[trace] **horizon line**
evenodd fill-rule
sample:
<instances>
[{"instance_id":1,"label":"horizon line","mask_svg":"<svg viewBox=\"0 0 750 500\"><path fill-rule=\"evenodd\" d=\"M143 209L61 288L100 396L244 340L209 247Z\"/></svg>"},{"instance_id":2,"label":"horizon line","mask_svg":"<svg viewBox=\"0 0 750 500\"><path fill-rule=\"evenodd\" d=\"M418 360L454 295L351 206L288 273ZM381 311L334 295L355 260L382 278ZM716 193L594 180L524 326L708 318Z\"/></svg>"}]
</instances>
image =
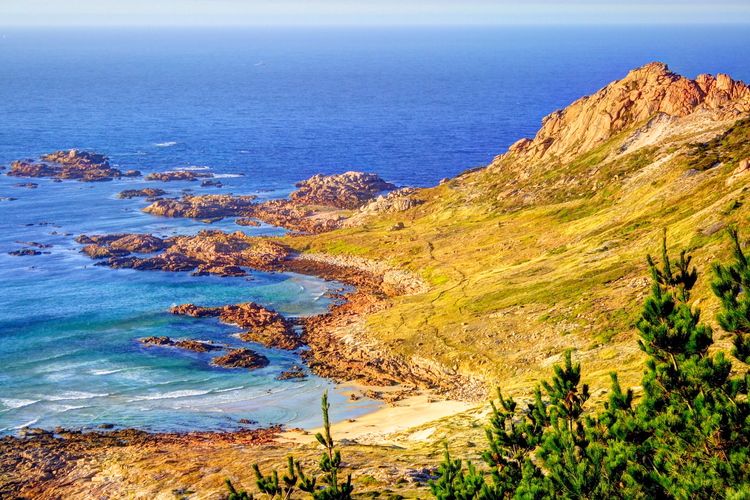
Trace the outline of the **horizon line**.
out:
<instances>
[{"instance_id":1,"label":"horizon line","mask_svg":"<svg viewBox=\"0 0 750 500\"><path fill-rule=\"evenodd\" d=\"M725 26L750 26L750 21L744 20L709 21L676 21L665 22L655 21L624 22L594 21L590 22L542 21L516 22L481 22L447 23L429 22L419 23L409 22L399 23L395 22L377 23L362 22L332 23L293 22L239 23L67 23L63 24L39 23L0 24L0 29L15 28L219 28L298 27L342 28L351 27L361 28L372 27L411 27L415 28L426 27L521 27L544 26L585 26L589 27L602 26Z\"/></svg>"}]
</instances>

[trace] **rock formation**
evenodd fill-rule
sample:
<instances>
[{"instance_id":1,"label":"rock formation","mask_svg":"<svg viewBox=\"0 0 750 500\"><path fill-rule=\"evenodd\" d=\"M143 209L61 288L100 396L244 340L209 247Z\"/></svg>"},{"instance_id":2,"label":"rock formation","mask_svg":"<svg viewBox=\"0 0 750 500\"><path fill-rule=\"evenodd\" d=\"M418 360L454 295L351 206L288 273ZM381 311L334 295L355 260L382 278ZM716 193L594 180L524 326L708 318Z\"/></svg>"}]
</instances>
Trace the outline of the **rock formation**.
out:
<instances>
[{"instance_id":1,"label":"rock formation","mask_svg":"<svg viewBox=\"0 0 750 500\"><path fill-rule=\"evenodd\" d=\"M226 355L212 359L212 363L218 366L228 368L244 368L251 370L262 368L269 365L269 360L265 356L247 348L241 348L230 351Z\"/></svg>"},{"instance_id":2,"label":"rock formation","mask_svg":"<svg viewBox=\"0 0 750 500\"><path fill-rule=\"evenodd\" d=\"M292 323L278 313L251 302L212 308L201 307L190 304L185 304L169 309L172 314L187 315L198 317L218 317L222 322L235 324L247 331L240 334L241 340L260 343L267 347L289 350L297 349L303 345L298 335L294 332Z\"/></svg>"},{"instance_id":3,"label":"rock formation","mask_svg":"<svg viewBox=\"0 0 750 500\"><path fill-rule=\"evenodd\" d=\"M221 346L218 346L206 341L188 340L175 341L168 337L160 337L150 336L152 337L141 338L140 342L148 345L167 346L171 346L200 353L209 352L217 350L224 350L225 348Z\"/></svg>"},{"instance_id":4,"label":"rock formation","mask_svg":"<svg viewBox=\"0 0 750 500\"><path fill-rule=\"evenodd\" d=\"M204 218L242 215L242 211L252 205L252 200L257 199L255 195L243 196L219 195L200 195L196 196L184 195L181 200L159 200L143 209L144 212L154 215L173 217Z\"/></svg>"},{"instance_id":5,"label":"rock formation","mask_svg":"<svg viewBox=\"0 0 750 500\"><path fill-rule=\"evenodd\" d=\"M208 173L203 173L188 171L169 171L171 172L157 173L153 173L146 176L144 180L151 181L159 181L163 182L180 181L195 181L201 178L212 178L214 174Z\"/></svg>"},{"instance_id":6,"label":"rock formation","mask_svg":"<svg viewBox=\"0 0 750 500\"><path fill-rule=\"evenodd\" d=\"M695 113L708 112L715 121L738 117L750 111L750 87L723 74L714 77L710 75L700 75L693 81L670 71L666 64L655 62L633 70L624 79L611 83L593 95L581 98L562 110L556 111L543 119L541 128L533 139L522 139L510 146L508 154L531 161L556 158L564 162L570 160L582 152L588 151L625 129L661 113L676 117L683 117Z\"/></svg>"},{"instance_id":7,"label":"rock formation","mask_svg":"<svg viewBox=\"0 0 750 500\"><path fill-rule=\"evenodd\" d=\"M118 198L123 199L130 199L134 197L152 197L161 196L167 193L161 189L150 188L138 189L140 190L132 189L124 190L118 194Z\"/></svg>"},{"instance_id":8,"label":"rock formation","mask_svg":"<svg viewBox=\"0 0 750 500\"><path fill-rule=\"evenodd\" d=\"M382 191L396 189L395 185L385 182L378 175L351 171L343 174L327 176L320 174L316 175L305 181L297 183L298 190L290 194L290 198L296 202L302 204L331 206L336 208L349 209L358 208Z\"/></svg>"},{"instance_id":9,"label":"rock formation","mask_svg":"<svg viewBox=\"0 0 750 500\"><path fill-rule=\"evenodd\" d=\"M122 177L122 172L110 166L107 157L100 154L72 150L68 151L60 151L40 157L41 163L35 163L30 159L12 162L10 171L6 175L18 177L52 177L56 179L75 179L86 182L106 181ZM138 171L132 171L127 174L131 176L139 175Z\"/></svg>"}]
</instances>

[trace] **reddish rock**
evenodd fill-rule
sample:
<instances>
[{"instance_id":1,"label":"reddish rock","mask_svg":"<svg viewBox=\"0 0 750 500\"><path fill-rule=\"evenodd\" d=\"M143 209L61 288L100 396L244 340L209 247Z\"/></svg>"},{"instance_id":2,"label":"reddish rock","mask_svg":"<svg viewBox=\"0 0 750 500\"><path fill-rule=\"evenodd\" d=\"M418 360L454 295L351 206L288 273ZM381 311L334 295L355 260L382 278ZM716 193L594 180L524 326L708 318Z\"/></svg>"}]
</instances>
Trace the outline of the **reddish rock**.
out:
<instances>
[{"instance_id":1,"label":"reddish rock","mask_svg":"<svg viewBox=\"0 0 750 500\"><path fill-rule=\"evenodd\" d=\"M110 241L109 245L113 248L127 250L131 252L142 253L153 253L167 248L170 245L163 240L150 234L129 234Z\"/></svg>"},{"instance_id":2,"label":"reddish rock","mask_svg":"<svg viewBox=\"0 0 750 500\"><path fill-rule=\"evenodd\" d=\"M592 95L581 98L562 110L556 111L543 119L541 128L534 139L522 139L511 146L509 154L522 155L535 162L548 157L563 161L569 161L583 152L588 151L627 128L647 120L658 113L680 118L696 112L709 112L716 121L741 116L750 110L750 87L725 75L700 75L693 81L670 71L665 63L654 62L633 70L623 79L612 83Z\"/></svg>"},{"instance_id":3,"label":"reddish rock","mask_svg":"<svg viewBox=\"0 0 750 500\"><path fill-rule=\"evenodd\" d=\"M198 317L218 317L222 322L235 324L247 331L240 334L241 340L260 343L267 347L289 350L294 350L304 345L299 337L294 331L292 323L278 313L254 303L250 302L211 308L200 307L193 304L185 304L171 308L170 312L174 314L187 315Z\"/></svg>"},{"instance_id":4,"label":"reddish rock","mask_svg":"<svg viewBox=\"0 0 750 500\"><path fill-rule=\"evenodd\" d=\"M174 343L169 337L165 336L161 337L152 336L140 339L141 344L142 343L151 345L170 346L174 345Z\"/></svg>"},{"instance_id":5,"label":"reddish rock","mask_svg":"<svg viewBox=\"0 0 750 500\"><path fill-rule=\"evenodd\" d=\"M108 246L101 245L94 243L84 247L81 251L93 259L99 259L117 257L122 257L130 254L128 250L112 248Z\"/></svg>"},{"instance_id":6,"label":"reddish rock","mask_svg":"<svg viewBox=\"0 0 750 500\"><path fill-rule=\"evenodd\" d=\"M173 217L203 218L233 216L242 215L242 211L252 205L252 200L256 200L257 196L203 195L195 196L186 195L180 200L159 200L143 209L144 212L154 215Z\"/></svg>"},{"instance_id":7,"label":"reddish rock","mask_svg":"<svg viewBox=\"0 0 750 500\"><path fill-rule=\"evenodd\" d=\"M235 223L242 226L250 226L257 227L261 225L258 221L252 219L246 218L239 218L235 220Z\"/></svg>"},{"instance_id":8,"label":"reddish rock","mask_svg":"<svg viewBox=\"0 0 750 500\"><path fill-rule=\"evenodd\" d=\"M353 209L364 205L366 201L375 198L381 191L396 189L395 185L383 181L378 175L358 172L348 172L339 175L323 176L321 173L295 185L300 189L290 194L290 198L298 203L314 205L322 205L345 209Z\"/></svg>"},{"instance_id":9,"label":"reddish rock","mask_svg":"<svg viewBox=\"0 0 750 500\"><path fill-rule=\"evenodd\" d=\"M241 348L230 351L228 354L213 359L212 363L218 366L229 368L245 368L251 370L262 368L269 365L269 360L265 356L247 348Z\"/></svg>"}]
</instances>

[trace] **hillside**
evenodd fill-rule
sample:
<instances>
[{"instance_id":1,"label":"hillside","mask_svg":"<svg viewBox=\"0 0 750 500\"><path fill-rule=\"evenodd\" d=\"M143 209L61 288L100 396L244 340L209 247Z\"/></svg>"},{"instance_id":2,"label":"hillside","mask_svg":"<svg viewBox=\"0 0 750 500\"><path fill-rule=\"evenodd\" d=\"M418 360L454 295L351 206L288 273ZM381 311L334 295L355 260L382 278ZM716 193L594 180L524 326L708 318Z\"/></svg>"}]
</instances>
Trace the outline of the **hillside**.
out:
<instances>
[{"instance_id":1,"label":"hillside","mask_svg":"<svg viewBox=\"0 0 750 500\"><path fill-rule=\"evenodd\" d=\"M642 367L633 324L650 283L644 256L658 253L662 229L666 228L671 249L689 248L701 275L696 296L709 323L717 304L709 289L710 262L728 254L729 242L721 229L729 225L748 226L745 196L750 148L750 88L724 75L702 75L693 80L679 76L658 62L631 71L626 77L546 117L535 139L521 139L486 168L470 170L433 188L410 193L413 207L402 211L378 211L365 207L354 218L365 224L314 236L287 238L284 243L297 250L375 259L421 275L432 285L428 292L389 298L387 307L350 326L339 338L360 355L365 351L376 360L388 355L426 366L441 366L447 378L457 373L525 393L559 360L563 349L573 347L595 389L604 387L607 372L617 367L625 384L637 384Z\"/></svg>"}]
</instances>

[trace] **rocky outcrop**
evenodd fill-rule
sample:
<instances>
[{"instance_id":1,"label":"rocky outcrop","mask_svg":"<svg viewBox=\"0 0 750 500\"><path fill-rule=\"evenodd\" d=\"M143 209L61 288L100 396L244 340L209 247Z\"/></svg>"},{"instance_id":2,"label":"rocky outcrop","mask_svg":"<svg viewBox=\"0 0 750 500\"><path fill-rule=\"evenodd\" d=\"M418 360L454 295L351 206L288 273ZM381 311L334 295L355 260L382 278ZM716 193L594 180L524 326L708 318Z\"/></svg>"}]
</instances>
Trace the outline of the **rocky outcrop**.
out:
<instances>
[{"instance_id":1,"label":"rocky outcrop","mask_svg":"<svg viewBox=\"0 0 750 500\"><path fill-rule=\"evenodd\" d=\"M242 226L260 227L258 226L262 225L257 221L252 219L246 218L239 218L235 220L235 224Z\"/></svg>"},{"instance_id":2,"label":"rocky outcrop","mask_svg":"<svg viewBox=\"0 0 750 500\"><path fill-rule=\"evenodd\" d=\"M86 182L106 181L122 177L122 172L110 166L107 157L100 154L72 150L68 151L60 151L40 157L41 163L33 163L32 158L21 161L15 161L11 163L11 168L7 175L17 177L52 177L56 179L75 179Z\"/></svg>"},{"instance_id":3,"label":"rocky outcrop","mask_svg":"<svg viewBox=\"0 0 750 500\"><path fill-rule=\"evenodd\" d=\"M18 250L7 252L8 255L15 256L31 256L42 255L40 254L45 253L49 254L51 252L41 252L37 250L29 249L21 249L23 250Z\"/></svg>"},{"instance_id":4,"label":"rocky outcrop","mask_svg":"<svg viewBox=\"0 0 750 500\"><path fill-rule=\"evenodd\" d=\"M314 211L306 207L299 206L296 201L288 200L270 200L262 204L257 204L249 207L243 211L243 216L254 218L270 225L296 231L313 234L318 234L339 228L345 217L336 210L322 210Z\"/></svg>"},{"instance_id":5,"label":"rocky outcrop","mask_svg":"<svg viewBox=\"0 0 750 500\"><path fill-rule=\"evenodd\" d=\"M385 182L376 174L371 174L351 171L343 174L326 176L318 174L305 181L297 183L298 190L290 194L291 199L300 204L331 206L336 208L349 209L358 208L382 191L396 189L395 185Z\"/></svg>"},{"instance_id":6,"label":"rocky outcrop","mask_svg":"<svg viewBox=\"0 0 750 500\"><path fill-rule=\"evenodd\" d=\"M134 197L152 197L161 196L167 193L163 189L147 188L143 189L130 189L121 191L118 195L118 199L130 199Z\"/></svg>"},{"instance_id":7,"label":"rocky outcrop","mask_svg":"<svg viewBox=\"0 0 750 500\"><path fill-rule=\"evenodd\" d=\"M38 184L36 183L20 183L18 184L13 184L12 187L17 187L30 189L34 189L38 188Z\"/></svg>"},{"instance_id":8,"label":"rocky outcrop","mask_svg":"<svg viewBox=\"0 0 750 500\"><path fill-rule=\"evenodd\" d=\"M280 375L276 377L276 380L305 380L308 376L306 371L302 368L296 365L287 370L283 371Z\"/></svg>"},{"instance_id":9,"label":"rocky outcrop","mask_svg":"<svg viewBox=\"0 0 750 500\"><path fill-rule=\"evenodd\" d=\"M127 256L131 253L128 250L113 248L109 246L101 245L95 243L86 246L80 251L93 259L98 259Z\"/></svg>"},{"instance_id":10,"label":"rocky outcrop","mask_svg":"<svg viewBox=\"0 0 750 500\"><path fill-rule=\"evenodd\" d=\"M115 268L130 268L138 270L190 271L197 269L196 275L212 274L219 276L246 276L247 272L241 267L250 267L256 269L270 271L278 270L280 263L289 257L289 251L284 247L274 242L258 238L252 238L239 231L229 234L213 230L200 231L197 236L179 236L163 240L148 234L126 234L79 236L76 241L85 245L95 244L102 248L91 248L96 254L106 258L105 249L122 250L138 253L151 253L164 249L164 253L151 257L116 256L95 265L105 265Z\"/></svg>"},{"instance_id":11,"label":"rocky outcrop","mask_svg":"<svg viewBox=\"0 0 750 500\"><path fill-rule=\"evenodd\" d=\"M112 235L81 235L75 240L79 243L87 245L82 251L93 258L97 258L128 255L130 252L141 253L153 253L164 249L170 246L170 243L162 239L149 234L114 234Z\"/></svg>"},{"instance_id":12,"label":"rocky outcrop","mask_svg":"<svg viewBox=\"0 0 750 500\"><path fill-rule=\"evenodd\" d=\"M241 348L230 351L228 354L213 359L211 362L217 366L228 368L244 368L251 370L262 368L269 365L269 360L265 356L247 348Z\"/></svg>"},{"instance_id":13,"label":"rocky outcrop","mask_svg":"<svg viewBox=\"0 0 750 500\"><path fill-rule=\"evenodd\" d=\"M151 181L159 181L163 182L180 181L195 181L201 178L212 178L214 174L208 173L202 173L190 171L169 171L171 172L157 173L153 173L146 176L144 180Z\"/></svg>"},{"instance_id":14,"label":"rocky outcrop","mask_svg":"<svg viewBox=\"0 0 750 500\"><path fill-rule=\"evenodd\" d=\"M356 227L365 224L370 218L380 214L404 212L424 203L424 200L413 197L420 191L418 188L408 187L392 191L385 196L381 194L375 199L363 206L354 214L341 223L343 227Z\"/></svg>"},{"instance_id":15,"label":"rocky outcrop","mask_svg":"<svg viewBox=\"0 0 750 500\"><path fill-rule=\"evenodd\" d=\"M700 112L709 113L715 121L738 117L750 111L750 87L725 75L700 75L693 81L670 71L666 64L655 62L633 70L623 79L609 84L595 94L581 98L562 110L556 111L543 119L541 128L534 139L521 139L511 146L507 154L533 161L555 158L564 162L590 150L622 131L661 113L676 117L681 117Z\"/></svg>"},{"instance_id":16,"label":"rocky outcrop","mask_svg":"<svg viewBox=\"0 0 750 500\"><path fill-rule=\"evenodd\" d=\"M147 345L168 346L175 347L200 353L209 352L217 350L224 350L225 348L206 341L187 340L175 341L168 337L160 337L150 336L152 337L141 338L140 342Z\"/></svg>"},{"instance_id":17,"label":"rocky outcrop","mask_svg":"<svg viewBox=\"0 0 750 500\"><path fill-rule=\"evenodd\" d=\"M201 195L197 196L185 195L181 200L159 200L143 209L148 214L172 217L205 218L215 217L238 216L243 215L243 211L252 205L252 200L257 199L255 195L243 196L219 195Z\"/></svg>"},{"instance_id":18,"label":"rocky outcrop","mask_svg":"<svg viewBox=\"0 0 750 500\"><path fill-rule=\"evenodd\" d=\"M197 317L218 317L222 322L235 324L247 331L240 334L240 338L245 341L260 343L267 347L289 350L297 349L303 345L299 337L294 331L292 323L280 314L251 302L212 308L201 307L191 304L185 304L171 308L170 312L174 314L187 315Z\"/></svg>"}]
</instances>

